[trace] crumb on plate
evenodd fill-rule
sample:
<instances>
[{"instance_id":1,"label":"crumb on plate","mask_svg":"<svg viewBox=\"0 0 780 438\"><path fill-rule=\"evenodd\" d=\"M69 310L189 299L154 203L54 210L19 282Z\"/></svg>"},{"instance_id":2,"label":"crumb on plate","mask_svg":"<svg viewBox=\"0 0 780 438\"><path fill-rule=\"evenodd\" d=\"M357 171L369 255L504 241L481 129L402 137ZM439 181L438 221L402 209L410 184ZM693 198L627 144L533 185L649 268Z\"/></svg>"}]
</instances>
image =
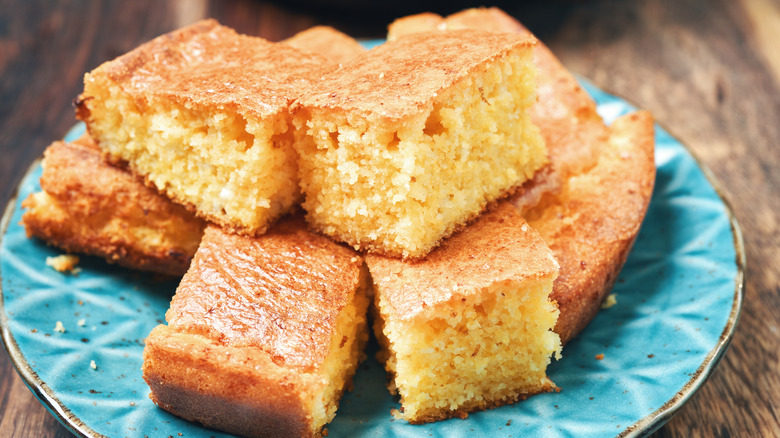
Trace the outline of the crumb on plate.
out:
<instances>
[{"instance_id":1,"label":"crumb on plate","mask_svg":"<svg viewBox=\"0 0 780 438\"><path fill-rule=\"evenodd\" d=\"M608 295L601 305L601 309L606 309L610 308L616 304L617 304L616 294L613 293Z\"/></svg>"},{"instance_id":2,"label":"crumb on plate","mask_svg":"<svg viewBox=\"0 0 780 438\"><path fill-rule=\"evenodd\" d=\"M46 257L46 265L51 267L59 272L70 272L76 274L81 270L75 266L79 263L79 257L75 255L67 254L62 254L62 255L51 257Z\"/></svg>"}]
</instances>

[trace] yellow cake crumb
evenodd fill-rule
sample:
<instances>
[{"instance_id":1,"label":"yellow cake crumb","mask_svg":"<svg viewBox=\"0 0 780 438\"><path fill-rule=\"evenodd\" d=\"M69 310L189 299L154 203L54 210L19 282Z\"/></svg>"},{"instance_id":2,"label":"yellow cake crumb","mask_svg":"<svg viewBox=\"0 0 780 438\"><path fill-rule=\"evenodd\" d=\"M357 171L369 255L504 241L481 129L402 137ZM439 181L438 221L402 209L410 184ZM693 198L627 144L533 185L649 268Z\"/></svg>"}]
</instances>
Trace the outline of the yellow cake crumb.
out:
<instances>
[{"instance_id":1,"label":"yellow cake crumb","mask_svg":"<svg viewBox=\"0 0 780 438\"><path fill-rule=\"evenodd\" d=\"M606 309L610 308L616 304L617 304L617 301L616 294L613 293L608 295L601 305L601 309Z\"/></svg>"},{"instance_id":2,"label":"yellow cake crumb","mask_svg":"<svg viewBox=\"0 0 780 438\"><path fill-rule=\"evenodd\" d=\"M66 331L62 322L61 321L57 321L55 325L54 330L56 332L65 333Z\"/></svg>"},{"instance_id":3,"label":"yellow cake crumb","mask_svg":"<svg viewBox=\"0 0 780 438\"><path fill-rule=\"evenodd\" d=\"M76 275L80 270L76 266L80 260L78 256L70 254L64 254L59 256L47 257L46 260L46 265L51 267L59 272L70 272Z\"/></svg>"}]
</instances>

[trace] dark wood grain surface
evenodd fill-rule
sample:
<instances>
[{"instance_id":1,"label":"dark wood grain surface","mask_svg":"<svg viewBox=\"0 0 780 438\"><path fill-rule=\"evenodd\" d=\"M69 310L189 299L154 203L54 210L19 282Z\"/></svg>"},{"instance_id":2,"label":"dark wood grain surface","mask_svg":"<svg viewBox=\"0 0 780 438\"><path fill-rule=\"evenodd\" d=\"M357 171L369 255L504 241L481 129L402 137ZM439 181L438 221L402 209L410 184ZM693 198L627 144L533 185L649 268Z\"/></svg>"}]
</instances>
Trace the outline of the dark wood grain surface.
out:
<instances>
[{"instance_id":1,"label":"dark wood grain surface","mask_svg":"<svg viewBox=\"0 0 780 438\"><path fill-rule=\"evenodd\" d=\"M778 213L780 209L780 65L780 0L624 0L620 1L520 2L501 6L532 29L574 72L652 112L661 124L690 147L722 183L744 232L748 262L746 296L741 320L729 351L711 378L669 423L656 432L657 436L780 436L780 267ZM279 40L314 24L329 24L357 37L382 37L387 23L395 17L428 9L445 14L471 5L463 1L439 9L436 2L377 2L378 8L366 2L326 2L310 1L269 3L256 1L156 0L130 1L0 0L0 205L5 205L30 162L52 141L60 138L75 123L71 100L80 92L83 73L155 36L209 15L242 32ZM7 354L0 354L0 437L62 437L71 436L35 398L19 378Z\"/></svg>"}]
</instances>

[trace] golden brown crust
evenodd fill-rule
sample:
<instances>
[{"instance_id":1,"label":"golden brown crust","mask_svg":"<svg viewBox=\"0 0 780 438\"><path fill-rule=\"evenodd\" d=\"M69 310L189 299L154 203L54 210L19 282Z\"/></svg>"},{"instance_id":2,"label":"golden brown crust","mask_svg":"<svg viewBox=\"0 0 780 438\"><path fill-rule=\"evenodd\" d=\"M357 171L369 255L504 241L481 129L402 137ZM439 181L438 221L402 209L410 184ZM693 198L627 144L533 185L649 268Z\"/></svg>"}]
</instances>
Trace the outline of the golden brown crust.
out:
<instances>
[{"instance_id":1,"label":"golden brown crust","mask_svg":"<svg viewBox=\"0 0 780 438\"><path fill-rule=\"evenodd\" d=\"M451 86L485 64L500 58L520 47L531 47L537 43L534 38L472 30L463 30L454 32L430 32L414 34L383 44L352 60L337 70L325 75L311 94L303 97L297 102L296 107L309 109L347 111L369 119L399 120L416 113L435 98L438 92Z\"/></svg>"},{"instance_id":2,"label":"golden brown crust","mask_svg":"<svg viewBox=\"0 0 780 438\"><path fill-rule=\"evenodd\" d=\"M533 393L517 393L500 400L478 401L464 405L456 410L448 411L441 411L437 414L422 415L408 422L411 424L418 425L445 420L451 418L467 419L470 413L492 409L503 406L509 405L526 399L535 395L554 391L558 389L551 380L544 384L544 387Z\"/></svg>"},{"instance_id":3,"label":"golden brown crust","mask_svg":"<svg viewBox=\"0 0 780 438\"><path fill-rule=\"evenodd\" d=\"M649 113L641 111L618 118L610 128L610 138L601 149L598 164L586 172L570 178L559 195L550 197L524 214L530 225L537 229L554 252L561 267L560 275L555 282L551 298L557 301L561 312L555 330L565 344L585 327L597 312L601 303L611 289L638 232L651 197L655 178L653 120Z\"/></svg>"},{"instance_id":4,"label":"golden brown crust","mask_svg":"<svg viewBox=\"0 0 780 438\"><path fill-rule=\"evenodd\" d=\"M272 43L261 38L237 34L233 29L219 25L215 20L208 19L158 37L115 59L105 63L86 75L85 82L96 81L120 85L124 91L132 95L142 111L151 96L163 97L194 108L216 107L258 118L269 117L285 110L293 100L304 92L318 75L327 60L318 54L300 51L290 46ZM79 118L89 123L89 95L81 95L77 101Z\"/></svg>"},{"instance_id":5,"label":"golden brown crust","mask_svg":"<svg viewBox=\"0 0 780 438\"><path fill-rule=\"evenodd\" d=\"M552 275L558 270L558 265L554 259L552 253L536 231L529 227L515 208L507 202L500 202L490 211L483 214L473 223L444 241L423 260L409 261L373 254L366 255L366 260L374 282L383 292L386 306L383 310L390 318L404 320L412 318L425 308L460 297L466 297L478 292L487 285L509 280L520 281L530 278L539 278Z\"/></svg>"},{"instance_id":6,"label":"golden brown crust","mask_svg":"<svg viewBox=\"0 0 780 438\"><path fill-rule=\"evenodd\" d=\"M180 276L184 274L197 247L205 224L185 210L134 179L130 173L102 162L98 148L87 135L71 143L55 142L44 153L41 186L44 192L32 195L22 203L26 211L22 219L29 237L35 236L66 251L94 255L126 267Z\"/></svg>"},{"instance_id":7,"label":"golden brown crust","mask_svg":"<svg viewBox=\"0 0 780 438\"><path fill-rule=\"evenodd\" d=\"M482 7L468 9L449 15L445 20L445 25L447 29L479 29L496 32L517 33L528 33L528 31L515 19L497 7Z\"/></svg>"},{"instance_id":8,"label":"golden brown crust","mask_svg":"<svg viewBox=\"0 0 780 438\"><path fill-rule=\"evenodd\" d=\"M80 146L82 146L85 148L99 152L101 150L98 144L94 140L88 133L84 133L79 137L69 143Z\"/></svg>"},{"instance_id":9,"label":"golden brown crust","mask_svg":"<svg viewBox=\"0 0 780 438\"><path fill-rule=\"evenodd\" d=\"M171 303L165 319L179 331L207 336L223 345L261 348L273 355L278 363L309 370L322 362L329 351L330 334L334 329L337 315L352 297L344 291L353 291L359 280L363 260L356 252L308 230L301 216L282 220L267 233L257 238L229 234L213 226L207 227L201 244Z\"/></svg>"},{"instance_id":10,"label":"golden brown crust","mask_svg":"<svg viewBox=\"0 0 780 438\"><path fill-rule=\"evenodd\" d=\"M537 171L531 179L526 181L513 192L511 192L509 198L516 207L521 210L537 205L544 196L559 193L562 186L562 182L560 176L553 163L549 163Z\"/></svg>"},{"instance_id":11,"label":"golden brown crust","mask_svg":"<svg viewBox=\"0 0 780 438\"><path fill-rule=\"evenodd\" d=\"M333 63L337 64L341 64L365 52L365 48L353 38L329 26L315 26L298 33L280 43L289 45L303 51L310 52L323 56Z\"/></svg>"},{"instance_id":12,"label":"golden brown crust","mask_svg":"<svg viewBox=\"0 0 780 438\"><path fill-rule=\"evenodd\" d=\"M304 408L310 396L309 385L320 386L324 383L305 373L292 373L276 364L260 349L251 347L237 348L226 346L204 336L178 332L169 326L160 325L153 330L145 341L143 375L151 390L150 398L160 407L188 420L200 422L206 426L249 437L284 436L288 437L317 436Z\"/></svg>"},{"instance_id":13,"label":"golden brown crust","mask_svg":"<svg viewBox=\"0 0 780 438\"><path fill-rule=\"evenodd\" d=\"M145 342L143 374L152 391L151 397L160 407L184 418L226 431L247 436L319 436L328 414L321 411L323 403L336 403L357 367L358 349L363 347L367 336L363 316L367 302L364 293L365 270L362 257L354 251L307 230L302 217L286 218L261 237L253 238L229 234L214 226L209 226L191 266L181 283L166 315L168 326L157 326ZM356 319L346 324L358 324L351 327L338 326L343 313L353 305ZM343 354L335 350L349 345L349 362L332 362L331 355Z\"/></svg>"}]
</instances>

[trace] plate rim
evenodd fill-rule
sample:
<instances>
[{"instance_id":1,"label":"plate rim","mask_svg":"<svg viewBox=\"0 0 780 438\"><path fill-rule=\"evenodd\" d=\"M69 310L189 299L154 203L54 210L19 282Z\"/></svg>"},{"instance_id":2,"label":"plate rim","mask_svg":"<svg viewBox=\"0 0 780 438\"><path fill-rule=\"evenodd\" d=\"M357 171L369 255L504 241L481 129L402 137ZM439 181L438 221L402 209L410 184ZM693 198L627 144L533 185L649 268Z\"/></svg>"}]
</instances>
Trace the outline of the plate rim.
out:
<instances>
[{"instance_id":1,"label":"plate rim","mask_svg":"<svg viewBox=\"0 0 780 438\"><path fill-rule=\"evenodd\" d=\"M713 372L728 349L735 333L741 314L744 298L745 276L747 268L747 260L743 234L730 200L731 196L713 172L690 146L684 142L665 124L654 118L654 125L664 130L682 146L695 162L723 204L729 220L735 252L735 264L736 268L734 296L729 316L715 347L709 351L702 363L678 392L659 408L622 431L617 437L647 437L668 422L679 410L703 385ZM588 80L576 75L579 82L586 82L591 86L623 101L635 109L640 107L634 101L615 92L609 87L597 86Z\"/></svg>"},{"instance_id":2,"label":"plate rim","mask_svg":"<svg viewBox=\"0 0 780 438\"><path fill-rule=\"evenodd\" d=\"M78 436L88 438L101 438L105 436L95 432L65 406L59 400L53 392L32 368L22 353L10 328L7 314L5 310L5 297L2 286L2 270L0 266L0 337L12 364L23 382L32 393L57 420L62 425L72 433ZM18 181L4 209L3 215L0 221L0 245L3 240L14 213L23 183L38 167L42 163L43 156L39 156L31 163Z\"/></svg>"},{"instance_id":3,"label":"plate rim","mask_svg":"<svg viewBox=\"0 0 780 438\"><path fill-rule=\"evenodd\" d=\"M681 145L692 158L700 169L722 203L729 220L735 254L736 274L734 280L734 292L731 310L715 347L710 350L701 364L682 387L659 408L624 429L616 437L644 437L650 435L671 419L691 398L704 384L711 375L728 349L736 330L741 314L744 297L744 285L747 262L742 231L728 196L720 181L692 149L664 125L654 119L654 124L664 130ZM32 393L61 424L77 436L87 438L103 438L60 402L56 395L38 376L32 369L20 349L10 329L5 308L5 296L0 282L0 335L4 347L19 376ZM2 242L15 211L22 184L38 167L43 159L41 155L31 163L18 181L4 209L3 215L0 219L0 244ZM621 100L636 108L632 101L601 87L588 83L593 87ZM71 127L64 137L80 128L80 122ZM0 281L3 272L0 268Z\"/></svg>"},{"instance_id":4,"label":"plate rim","mask_svg":"<svg viewBox=\"0 0 780 438\"><path fill-rule=\"evenodd\" d=\"M644 437L648 436L657 430L677 414L680 408L692 398L710 377L727 351L736 331L741 314L744 298L745 274L747 266L747 261L742 230L735 213L729 196L724 187L712 171L689 146L685 143L664 124L654 119L654 124L664 130L681 145L690 155L700 169L722 203L729 220L735 254L735 262L736 270L733 301L729 316L715 347L709 351L704 360L691 377L670 399L659 408L623 430L617 437ZM613 92L607 88L597 87L606 93L623 100L635 108L638 107L633 102Z\"/></svg>"}]
</instances>

